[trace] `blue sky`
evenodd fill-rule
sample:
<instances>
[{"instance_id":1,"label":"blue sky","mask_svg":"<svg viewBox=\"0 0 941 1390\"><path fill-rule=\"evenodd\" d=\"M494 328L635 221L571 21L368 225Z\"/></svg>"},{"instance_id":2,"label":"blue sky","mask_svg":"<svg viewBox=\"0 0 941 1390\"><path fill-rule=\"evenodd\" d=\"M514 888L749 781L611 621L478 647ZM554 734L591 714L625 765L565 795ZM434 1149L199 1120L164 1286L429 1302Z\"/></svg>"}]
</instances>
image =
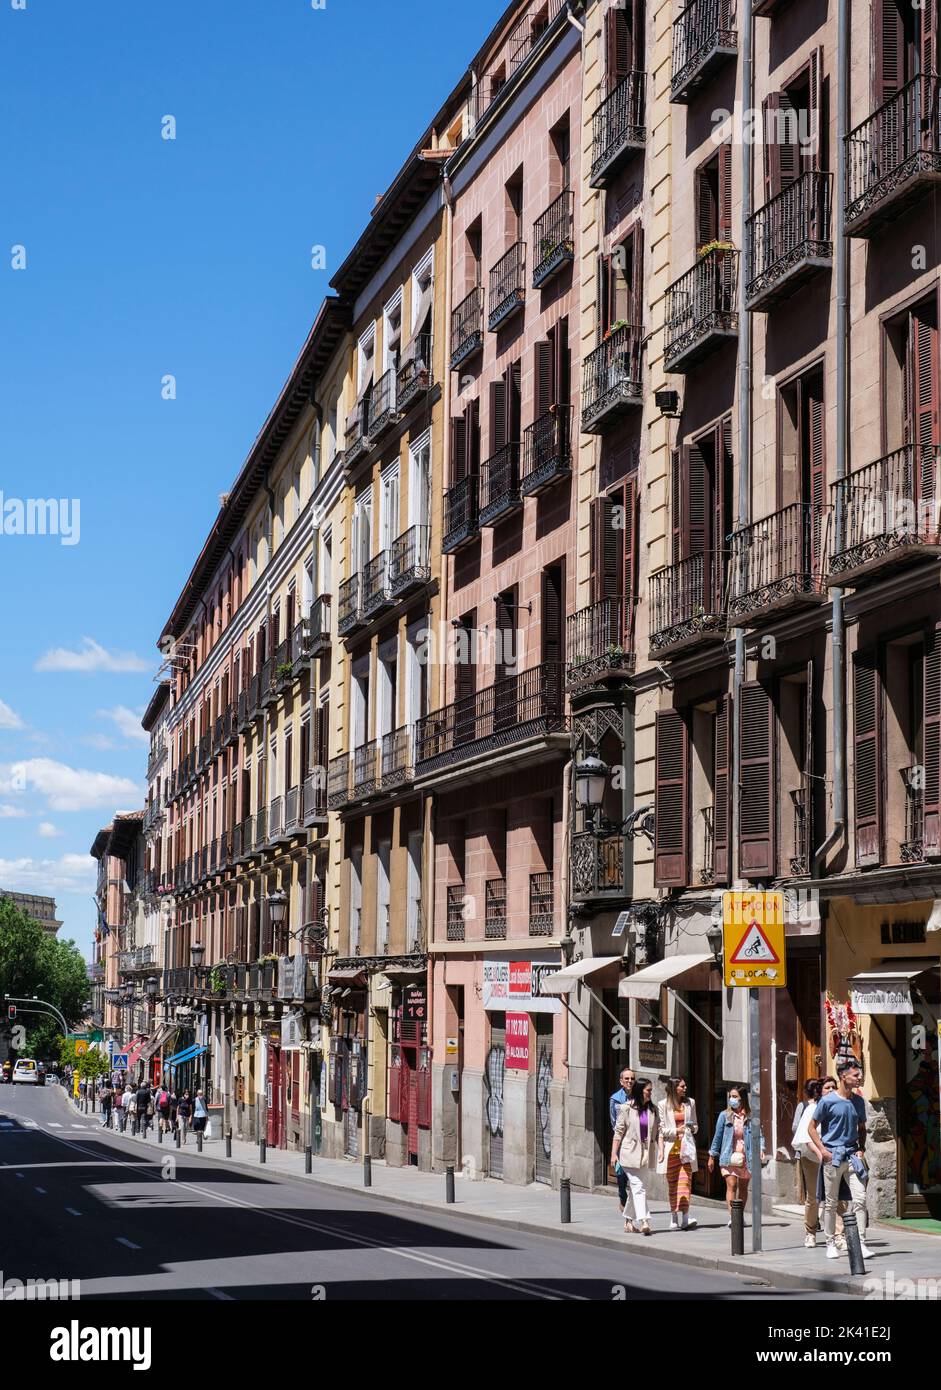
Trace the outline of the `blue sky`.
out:
<instances>
[{"instance_id":1,"label":"blue sky","mask_svg":"<svg viewBox=\"0 0 941 1390\"><path fill-rule=\"evenodd\" d=\"M326 0L322 9L298 0L0 0L0 488L6 505L17 499L79 499L78 544L0 529L0 590L5 600L0 645L0 887L55 894L68 935L88 953L94 921L92 839L114 810L142 805L146 750L137 721L153 690L157 637L219 506L289 370L333 274L367 221L370 210L504 8L503 0L443 7L413 0ZM327 271L311 270L313 245L326 247ZM176 377L176 400L161 398L164 376ZM161 138L166 115L176 121L176 140Z\"/></svg>"}]
</instances>

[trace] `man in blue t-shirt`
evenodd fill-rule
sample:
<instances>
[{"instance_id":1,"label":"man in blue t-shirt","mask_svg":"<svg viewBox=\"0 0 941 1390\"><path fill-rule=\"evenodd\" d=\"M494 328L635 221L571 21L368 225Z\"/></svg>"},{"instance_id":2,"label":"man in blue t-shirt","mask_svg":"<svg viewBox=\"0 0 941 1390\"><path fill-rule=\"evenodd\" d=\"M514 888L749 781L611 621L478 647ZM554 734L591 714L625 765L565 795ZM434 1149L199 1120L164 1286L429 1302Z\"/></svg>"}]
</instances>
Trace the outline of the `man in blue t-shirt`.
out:
<instances>
[{"instance_id":1,"label":"man in blue t-shirt","mask_svg":"<svg viewBox=\"0 0 941 1390\"><path fill-rule=\"evenodd\" d=\"M612 1131L617 1127L618 1110L622 1105L631 1101L631 1095L636 1079L633 1069L629 1067L624 1067L619 1074L620 1088L609 1097L609 1114ZM627 1198L627 1173L617 1165L616 1169L619 1209L624 1215Z\"/></svg>"},{"instance_id":2,"label":"man in blue t-shirt","mask_svg":"<svg viewBox=\"0 0 941 1390\"><path fill-rule=\"evenodd\" d=\"M856 1092L862 1081L862 1072L857 1062L845 1062L837 1068L838 1085L836 1090L823 1095L817 1103L808 1128L811 1140L822 1151L825 1200L824 1220L827 1258L839 1258L835 1232L841 1180L846 1179L858 1225L863 1256L869 1257L872 1253L865 1244L866 1224L867 1219L864 1159L866 1127L865 1102Z\"/></svg>"}]
</instances>

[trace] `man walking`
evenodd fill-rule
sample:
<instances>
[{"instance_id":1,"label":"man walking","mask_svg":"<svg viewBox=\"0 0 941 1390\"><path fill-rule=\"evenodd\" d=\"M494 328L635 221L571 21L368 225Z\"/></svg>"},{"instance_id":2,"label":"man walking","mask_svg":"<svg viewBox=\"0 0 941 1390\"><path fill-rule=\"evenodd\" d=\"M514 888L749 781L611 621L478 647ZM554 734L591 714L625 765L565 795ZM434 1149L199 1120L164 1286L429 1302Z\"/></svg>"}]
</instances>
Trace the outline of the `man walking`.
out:
<instances>
[{"instance_id":1,"label":"man walking","mask_svg":"<svg viewBox=\"0 0 941 1390\"><path fill-rule=\"evenodd\" d=\"M612 1134L617 1125L619 1107L631 1101L631 1095L636 1079L634 1069L625 1066L619 1073L619 1088L609 1097L609 1111ZM628 1175L616 1161L615 1166L620 1213L624 1216L627 1198Z\"/></svg>"},{"instance_id":2,"label":"man walking","mask_svg":"<svg viewBox=\"0 0 941 1390\"><path fill-rule=\"evenodd\" d=\"M101 1112L101 1127L112 1128L112 1110L114 1099L114 1092L111 1084L110 1077L106 1077L102 1085L100 1094Z\"/></svg>"},{"instance_id":3,"label":"man walking","mask_svg":"<svg viewBox=\"0 0 941 1390\"><path fill-rule=\"evenodd\" d=\"M825 1203L824 1218L827 1258L838 1258L840 1253L836 1243L836 1223L841 1181L845 1178L849 1188L853 1211L857 1220L863 1256L869 1258L872 1253L865 1243L867 1219L864 1156L866 1129L865 1100L855 1092L862 1082L861 1070L857 1062L843 1062L837 1069L838 1084L836 1090L823 1095L817 1104L808 1128L812 1143L817 1143L822 1153Z\"/></svg>"}]
</instances>

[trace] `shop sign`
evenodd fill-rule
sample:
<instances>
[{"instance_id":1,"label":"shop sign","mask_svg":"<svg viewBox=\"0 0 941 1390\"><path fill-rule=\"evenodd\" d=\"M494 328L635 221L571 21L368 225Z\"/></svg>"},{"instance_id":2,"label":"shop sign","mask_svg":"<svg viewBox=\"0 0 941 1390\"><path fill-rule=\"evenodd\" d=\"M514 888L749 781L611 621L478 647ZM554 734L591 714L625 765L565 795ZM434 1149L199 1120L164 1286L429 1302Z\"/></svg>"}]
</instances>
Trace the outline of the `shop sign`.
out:
<instances>
[{"instance_id":1,"label":"shop sign","mask_svg":"<svg viewBox=\"0 0 941 1390\"><path fill-rule=\"evenodd\" d=\"M858 1015L911 1015L913 1011L909 982L900 980L871 984L855 985L851 987L850 999L853 1010Z\"/></svg>"},{"instance_id":2,"label":"shop sign","mask_svg":"<svg viewBox=\"0 0 941 1390\"><path fill-rule=\"evenodd\" d=\"M505 1035L506 1069L529 1071L529 1032L530 1028L529 1015L525 1013L507 1013Z\"/></svg>"},{"instance_id":3,"label":"shop sign","mask_svg":"<svg viewBox=\"0 0 941 1390\"><path fill-rule=\"evenodd\" d=\"M667 1070L667 1051L668 1035L665 1029L649 1025L639 1025L637 1032L637 1061L641 1070L664 1074Z\"/></svg>"},{"instance_id":4,"label":"shop sign","mask_svg":"<svg viewBox=\"0 0 941 1390\"><path fill-rule=\"evenodd\" d=\"M403 1001L403 1013L406 1020L414 1022L425 1022L427 1015L427 1000L425 987L420 985L411 985L405 991Z\"/></svg>"},{"instance_id":5,"label":"shop sign","mask_svg":"<svg viewBox=\"0 0 941 1390\"><path fill-rule=\"evenodd\" d=\"M290 1049L295 1050L300 1048L302 1040L302 1018L298 1013L288 1012L282 1016L280 1023L280 1042L282 1049Z\"/></svg>"},{"instance_id":6,"label":"shop sign","mask_svg":"<svg viewBox=\"0 0 941 1390\"><path fill-rule=\"evenodd\" d=\"M551 961L516 960L503 957L485 958L483 965L483 1006L485 1010L502 1011L523 1009L528 1013L539 1012L552 1013L561 1012L562 1004L557 997L543 994L541 986L544 979L558 971L560 963Z\"/></svg>"}]
</instances>

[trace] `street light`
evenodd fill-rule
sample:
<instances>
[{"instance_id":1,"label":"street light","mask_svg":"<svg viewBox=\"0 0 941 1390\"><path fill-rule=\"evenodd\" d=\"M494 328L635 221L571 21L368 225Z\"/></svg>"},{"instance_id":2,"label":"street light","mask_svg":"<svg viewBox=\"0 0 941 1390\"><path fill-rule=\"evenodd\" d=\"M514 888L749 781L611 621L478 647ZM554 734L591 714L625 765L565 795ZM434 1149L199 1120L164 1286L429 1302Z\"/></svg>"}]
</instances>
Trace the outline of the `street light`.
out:
<instances>
[{"instance_id":1,"label":"street light","mask_svg":"<svg viewBox=\"0 0 941 1390\"><path fill-rule=\"evenodd\" d=\"M718 923L714 922L706 934L707 940L715 961L716 965L721 967L723 960L723 943L724 935L722 927Z\"/></svg>"},{"instance_id":2,"label":"street light","mask_svg":"<svg viewBox=\"0 0 941 1390\"><path fill-rule=\"evenodd\" d=\"M199 968L203 961L205 953L205 945L199 942L192 943L190 950L192 962L194 967Z\"/></svg>"},{"instance_id":3,"label":"street light","mask_svg":"<svg viewBox=\"0 0 941 1390\"><path fill-rule=\"evenodd\" d=\"M594 755L589 755L575 766L575 791L577 804L587 811L593 812L602 805L609 771L608 766Z\"/></svg>"},{"instance_id":4,"label":"street light","mask_svg":"<svg viewBox=\"0 0 941 1390\"><path fill-rule=\"evenodd\" d=\"M145 988L146 996L152 1005L156 998L159 986L159 982L156 976L149 976L145 982Z\"/></svg>"},{"instance_id":5,"label":"street light","mask_svg":"<svg viewBox=\"0 0 941 1390\"><path fill-rule=\"evenodd\" d=\"M649 805L638 808L623 820L613 820L601 813L610 768L597 756L590 754L575 765L574 774L576 804L586 812L587 825L590 832L598 837L620 834L632 840L641 833L653 844L655 820L653 808Z\"/></svg>"},{"instance_id":6,"label":"street light","mask_svg":"<svg viewBox=\"0 0 941 1390\"><path fill-rule=\"evenodd\" d=\"M283 925L287 914L288 904L288 898L284 890L278 889L268 894L267 901L270 919L273 927L278 928Z\"/></svg>"}]
</instances>

